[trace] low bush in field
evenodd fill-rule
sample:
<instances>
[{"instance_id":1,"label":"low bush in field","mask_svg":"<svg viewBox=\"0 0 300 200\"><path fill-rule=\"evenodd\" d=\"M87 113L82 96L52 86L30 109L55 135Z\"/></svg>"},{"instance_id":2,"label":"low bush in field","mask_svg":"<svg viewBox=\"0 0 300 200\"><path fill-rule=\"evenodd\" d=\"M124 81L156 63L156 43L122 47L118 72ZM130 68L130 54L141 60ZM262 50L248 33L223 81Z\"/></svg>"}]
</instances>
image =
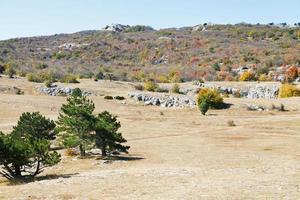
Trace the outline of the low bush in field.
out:
<instances>
[{"instance_id":1,"label":"low bush in field","mask_svg":"<svg viewBox=\"0 0 300 200\"><path fill-rule=\"evenodd\" d=\"M140 84L138 84L134 86L135 90L140 90L140 91L144 90L144 86Z\"/></svg>"},{"instance_id":2,"label":"low bush in field","mask_svg":"<svg viewBox=\"0 0 300 200\"><path fill-rule=\"evenodd\" d=\"M114 99L119 100L125 100L125 97L121 96L115 96Z\"/></svg>"},{"instance_id":3,"label":"low bush in field","mask_svg":"<svg viewBox=\"0 0 300 200\"><path fill-rule=\"evenodd\" d=\"M111 96L104 96L104 99L109 100L113 100L113 97Z\"/></svg>"},{"instance_id":4,"label":"low bush in field","mask_svg":"<svg viewBox=\"0 0 300 200\"><path fill-rule=\"evenodd\" d=\"M197 102L199 108L202 114L205 115L205 114L210 108L213 109L220 109L224 107L224 104L223 99L219 92L215 89L214 89L205 88L201 89L198 95Z\"/></svg>"},{"instance_id":5,"label":"low bush in field","mask_svg":"<svg viewBox=\"0 0 300 200\"><path fill-rule=\"evenodd\" d=\"M32 73L30 73L26 75L27 80L31 82L36 82L40 83L44 81L43 79L36 74Z\"/></svg>"},{"instance_id":6,"label":"low bush in field","mask_svg":"<svg viewBox=\"0 0 300 200\"><path fill-rule=\"evenodd\" d=\"M171 91L173 92L171 93L178 93L179 95L180 91L180 88L178 84L176 82L172 87Z\"/></svg>"},{"instance_id":7,"label":"low bush in field","mask_svg":"<svg viewBox=\"0 0 300 200\"><path fill-rule=\"evenodd\" d=\"M154 91L161 93L168 93L169 91L167 88L159 87Z\"/></svg>"},{"instance_id":8,"label":"low bush in field","mask_svg":"<svg viewBox=\"0 0 300 200\"><path fill-rule=\"evenodd\" d=\"M71 74L67 74L69 75L66 75L60 79L60 82L65 83L79 83L78 79L77 81L77 76Z\"/></svg>"},{"instance_id":9,"label":"low bush in field","mask_svg":"<svg viewBox=\"0 0 300 200\"><path fill-rule=\"evenodd\" d=\"M229 120L228 122L227 120L227 124L230 128L231 127L237 126L236 125L233 120Z\"/></svg>"},{"instance_id":10,"label":"low bush in field","mask_svg":"<svg viewBox=\"0 0 300 200\"><path fill-rule=\"evenodd\" d=\"M255 80L255 74L252 72L249 71L242 73L239 79L241 81L251 81Z\"/></svg>"},{"instance_id":11,"label":"low bush in field","mask_svg":"<svg viewBox=\"0 0 300 200\"><path fill-rule=\"evenodd\" d=\"M279 92L279 97L282 98L292 97L296 96L300 96L300 89L295 86L296 85L286 84L282 84L280 89Z\"/></svg>"},{"instance_id":12,"label":"low bush in field","mask_svg":"<svg viewBox=\"0 0 300 200\"><path fill-rule=\"evenodd\" d=\"M153 81L147 81L144 86L144 88L145 90L153 92L157 90L158 86L158 84Z\"/></svg>"}]
</instances>

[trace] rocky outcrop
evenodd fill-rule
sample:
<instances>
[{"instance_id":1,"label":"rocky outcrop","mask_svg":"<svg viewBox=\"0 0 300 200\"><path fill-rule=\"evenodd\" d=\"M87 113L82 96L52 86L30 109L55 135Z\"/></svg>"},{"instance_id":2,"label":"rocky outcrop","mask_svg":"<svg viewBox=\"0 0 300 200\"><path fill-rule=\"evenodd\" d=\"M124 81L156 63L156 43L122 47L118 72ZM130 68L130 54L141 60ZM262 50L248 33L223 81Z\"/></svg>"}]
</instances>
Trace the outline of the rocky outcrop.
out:
<instances>
[{"instance_id":1,"label":"rocky outcrop","mask_svg":"<svg viewBox=\"0 0 300 200\"><path fill-rule=\"evenodd\" d=\"M151 105L165 107L194 107L196 106L196 102L192 99L186 96L173 96L167 95L159 96L153 96L149 94L146 94L137 92L133 92L128 94L129 97L137 101L143 102L146 105Z\"/></svg>"},{"instance_id":2,"label":"rocky outcrop","mask_svg":"<svg viewBox=\"0 0 300 200\"><path fill-rule=\"evenodd\" d=\"M42 94L53 96L67 96L71 95L74 89L69 87L49 87L51 88L45 87L41 87L43 88L37 88L37 91ZM85 96L89 96L93 94L91 92L83 91L82 90L82 94Z\"/></svg>"},{"instance_id":3,"label":"rocky outcrop","mask_svg":"<svg viewBox=\"0 0 300 200\"><path fill-rule=\"evenodd\" d=\"M112 24L110 25L106 25L108 26L104 27L104 30L108 31L117 32L122 32L126 30L126 29L130 27L129 25L116 24Z\"/></svg>"}]
</instances>

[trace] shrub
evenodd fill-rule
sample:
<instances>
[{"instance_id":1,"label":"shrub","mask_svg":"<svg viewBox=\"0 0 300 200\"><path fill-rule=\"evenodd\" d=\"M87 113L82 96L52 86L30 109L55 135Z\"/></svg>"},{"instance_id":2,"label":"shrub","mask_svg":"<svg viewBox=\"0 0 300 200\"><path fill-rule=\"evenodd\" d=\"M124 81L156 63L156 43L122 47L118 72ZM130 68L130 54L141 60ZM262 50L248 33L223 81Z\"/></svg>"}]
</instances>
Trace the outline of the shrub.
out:
<instances>
[{"instance_id":1,"label":"shrub","mask_svg":"<svg viewBox=\"0 0 300 200\"><path fill-rule=\"evenodd\" d=\"M180 88L178 84L176 82L172 87L171 91L174 93L178 93L179 95L180 91Z\"/></svg>"},{"instance_id":2,"label":"shrub","mask_svg":"<svg viewBox=\"0 0 300 200\"><path fill-rule=\"evenodd\" d=\"M76 150L72 148L67 148L64 153L66 156L73 157L78 155L78 154Z\"/></svg>"},{"instance_id":3,"label":"shrub","mask_svg":"<svg viewBox=\"0 0 300 200\"><path fill-rule=\"evenodd\" d=\"M219 92L215 89L204 88L200 90L197 100L198 106L202 114L205 115L209 108L214 109L219 109L224 107L224 104L223 99Z\"/></svg>"},{"instance_id":4,"label":"shrub","mask_svg":"<svg viewBox=\"0 0 300 200\"><path fill-rule=\"evenodd\" d=\"M44 79L40 76L38 74L32 73L28 73L26 76L27 80L31 82L35 82L40 83L44 82Z\"/></svg>"},{"instance_id":5,"label":"shrub","mask_svg":"<svg viewBox=\"0 0 300 200\"><path fill-rule=\"evenodd\" d=\"M10 61L6 63L6 65L5 63L3 67L0 67L3 69L0 69L0 70L5 72L3 73L9 77L9 78L13 78L14 76L15 74L16 76L16 70L18 67L18 65L14 62ZM0 59L1 61L1 57Z\"/></svg>"},{"instance_id":6,"label":"shrub","mask_svg":"<svg viewBox=\"0 0 300 200\"><path fill-rule=\"evenodd\" d=\"M227 120L227 124L230 128L231 127L237 126L236 125L233 120L229 120L228 122Z\"/></svg>"},{"instance_id":7,"label":"shrub","mask_svg":"<svg viewBox=\"0 0 300 200\"><path fill-rule=\"evenodd\" d=\"M140 84L138 84L134 86L135 90L140 90L140 91L144 90L144 86Z\"/></svg>"},{"instance_id":8,"label":"shrub","mask_svg":"<svg viewBox=\"0 0 300 200\"><path fill-rule=\"evenodd\" d=\"M169 91L167 88L159 87L156 89L156 92L163 93L168 93Z\"/></svg>"},{"instance_id":9,"label":"shrub","mask_svg":"<svg viewBox=\"0 0 300 200\"><path fill-rule=\"evenodd\" d=\"M79 83L78 79L77 81L77 76L71 74L67 74L69 75L65 75L62 79L61 77L60 82L65 83Z\"/></svg>"},{"instance_id":10,"label":"shrub","mask_svg":"<svg viewBox=\"0 0 300 200\"><path fill-rule=\"evenodd\" d=\"M45 86L48 88L52 87L53 81L52 80L48 80L45 82Z\"/></svg>"},{"instance_id":11,"label":"shrub","mask_svg":"<svg viewBox=\"0 0 300 200\"><path fill-rule=\"evenodd\" d=\"M147 81L144 86L145 90L153 92L156 91L157 87L158 89L158 84L157 84L153 81Z\"/></svg>"},{"instance_id":12,"label":"shrub","mask_svg":"<svg viewBox=\"0 0 300 200\"><path fill-rule=\"evenodd\" d=\"M300 96L300 91L296 86L289 84L282 84L280 89L279 92L279 97L282 98L292 97L296 96Z\"/></svg>"},{"instance_id":13,"label":"shrub","mask_svg":"<svg viewBox=\"0 0 300 200\"><path fill-rule=\"evenodd\" d=\"M262 74L260 75L258 80L261 81L267 81L268 79L267 75L266 74Z\"/></svg>"},{"instance_id":14,"label":"shrub","mask_svg":"<svg viewBox=\"0 0 300 200\"><path fill-rule=\"evenodd\" d=\"M45 63L40 63L36 65L36 68L39 69L44 69L48 68L48 65Z\"/></svg>"},{"instance_id":15,"label":"shrub","mask_svg":"<svg viewBox=\"0 0 300 200\"><path fill-rule=\"evenodd\" d=\"M286 72L285 75L285 79L289 82L291 82L295 80L298 76L298 67L294 66L290 67Z\"/></svg>"},{"instance_id":16,"label":"shrub","mask_svg":"<svg viewBox=\"0 0 300 200\"><path fill-rule=\"evenodd\" d=\"M113 100L113 97L111 96L104 96L104 99L109 100Z\"/></svg>"},{"instance_id":17,"label":"shrub","mask_svg":"<svg viewBox=\"0 0 300 200\"><path fill-rule=\"evenodd\" d=\"M239 79L241 81L251 81L255 79L255 74L252 72L249 71L242 73Z\"/></svg>"},{"instance_id":18,"label":"shrub","mask_svg":"<svg viewBox=\"0 0 300 200\"><path fill-rule=\"evenodd\" d=\"M125 100L125 97L121 96L115 96L114 99L119 100Z\"/></svg>"}]
</instances>

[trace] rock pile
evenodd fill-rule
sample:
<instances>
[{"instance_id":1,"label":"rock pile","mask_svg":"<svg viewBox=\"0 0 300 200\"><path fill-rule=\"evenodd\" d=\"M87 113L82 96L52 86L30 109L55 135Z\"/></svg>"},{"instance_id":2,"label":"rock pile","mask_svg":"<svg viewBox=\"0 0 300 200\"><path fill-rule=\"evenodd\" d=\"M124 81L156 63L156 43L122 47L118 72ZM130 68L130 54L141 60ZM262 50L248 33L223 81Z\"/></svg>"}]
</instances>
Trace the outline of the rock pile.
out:
<instances>
[{"instance_id":1,"label":"rock pile","mask_svg":"<svg viewBox=\"0 0 300 200\"><path fill-rule=\"evenodd\" d=\"M276 86L272 86L258 85L257 86L248 90L247 98L254 99L264 98L267 99L273 99L277 98L279 90L280 89Z\"/></svg>"},{"instance_id":2,"label":"rock pile","mask_svg":"<svg viewBox=\"0 0 300 200\"><path fill-rule=\"evenodd\" d=\"M39 88L37 89L40 93L52 96L67 96L71 95L74 89L69 87L53 87L47 88L49 87L42 87L44 88ZM82 90L82 94L85 96L89 96L93 94L91 92L83 91Z\"/></svg>"},{"instance_id":3,"label":"rock pile","mask_svg":"<svg viewBox=\"0 0 300 200\"><path fill-rule=\"evenodd\" d=\"M278 97L279 89L279 87L277 86L257 85L254 87L249 87L241 88L241 89L223 86L218 86L208 83L206 83L194 82L194 85L196 85L199 87L198 91L202 88L211 88L219 90L220 93L225 94L231 95L234 94L240 94L237 96L253 99L258 99L262 98L269 99L274 99Z\"/></svg>"},{"instance_id":4,"label":"rock pile","mask_svg":"<svg viewBox=\"0 0 300 200\"><path fill-rule=\"evenodd\" d=\"M131 98L132 98L137 101L144 102L145 105L152 105L164 107L192 107L196 106L196 102L192 99L186 96L181 97L166 95L160 96L162 97L157 97L147 94L146 94L135 92L127 94Z\"/></svg>"},{"instance_id":5,"label":"rock pile","mask_svg":"<svg viewBox=\"0 0 300 200\"><path fill-rule=\"evenodd\" d=\"M267 109L264 107L264 106L252 104L247 104L245 105L247 110L250 111L263 111Z\"/></svg>"}]
</instances>

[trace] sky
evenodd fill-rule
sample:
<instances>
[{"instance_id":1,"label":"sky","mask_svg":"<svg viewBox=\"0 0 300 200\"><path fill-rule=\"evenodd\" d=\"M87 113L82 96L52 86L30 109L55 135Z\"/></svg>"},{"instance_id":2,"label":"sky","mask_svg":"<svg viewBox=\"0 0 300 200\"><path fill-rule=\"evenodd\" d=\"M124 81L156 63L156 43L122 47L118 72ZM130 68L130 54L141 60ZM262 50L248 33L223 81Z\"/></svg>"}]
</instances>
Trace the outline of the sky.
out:
<instances>
[{"instance_id":1,"label":"sky","mask_svg":"<svg viewBox=\"0 0 300 200\"><path fill-rule=\"evenodd\" d=\"M296 22L300 22L300 0L0 0L0 40L18 37L49 35L57 33L71 33L86 30L98 30L109 24L116 23L132 25L149 25L157 29L174 27L191 26L208 22L222 24L233 24L241 22L254 23L285 22L292 24Z\"/></svg>"}]
</instances>

